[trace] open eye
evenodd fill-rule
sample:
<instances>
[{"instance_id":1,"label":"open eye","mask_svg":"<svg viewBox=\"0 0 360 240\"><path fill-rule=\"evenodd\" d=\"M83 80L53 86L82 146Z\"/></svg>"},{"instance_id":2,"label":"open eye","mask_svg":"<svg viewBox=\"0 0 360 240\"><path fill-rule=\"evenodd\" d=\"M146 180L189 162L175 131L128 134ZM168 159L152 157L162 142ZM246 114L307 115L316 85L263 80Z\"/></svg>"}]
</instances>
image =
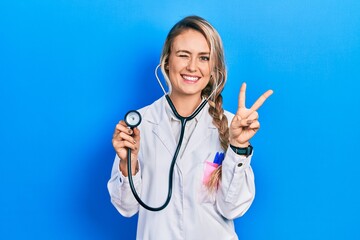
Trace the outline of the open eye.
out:
<instances>
[{"instance_id":1,"label":"open eye","mask_svg":"<svg viewBox=\"0 0 360 240\"><path fill-rule=\"evenodd\" d=\"M202 61L209 61L209 57L207 56L201 56L200 59Z\"/></svg>"}]
</instances>

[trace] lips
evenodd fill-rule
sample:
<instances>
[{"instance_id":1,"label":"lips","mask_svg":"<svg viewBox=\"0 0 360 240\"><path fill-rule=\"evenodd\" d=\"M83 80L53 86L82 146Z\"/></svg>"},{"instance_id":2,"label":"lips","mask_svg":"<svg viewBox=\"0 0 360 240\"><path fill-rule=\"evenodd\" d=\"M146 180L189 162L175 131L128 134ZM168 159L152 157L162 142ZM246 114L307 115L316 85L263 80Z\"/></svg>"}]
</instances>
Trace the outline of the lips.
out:
<instances>
[{"instance_id":1,"label":"lips","mask_svg":"<svg viewBox=\"0 0 360 240\"><path fill-rule=\"evenodd\" d=\"M183 74L181 75L184 80L189 83L195 83L201 78L197 76L185 75Z\"/></svg>"}]
</instances>

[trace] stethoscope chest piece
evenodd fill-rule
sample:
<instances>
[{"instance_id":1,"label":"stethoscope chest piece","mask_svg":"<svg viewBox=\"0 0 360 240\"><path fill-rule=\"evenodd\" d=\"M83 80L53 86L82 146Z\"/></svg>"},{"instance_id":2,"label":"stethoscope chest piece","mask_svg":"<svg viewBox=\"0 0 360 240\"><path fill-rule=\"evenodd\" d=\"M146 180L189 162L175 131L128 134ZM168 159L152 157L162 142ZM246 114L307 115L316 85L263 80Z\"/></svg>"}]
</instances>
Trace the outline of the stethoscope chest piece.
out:
<instances>
[{"instance_id":1,"label":"stethoscope chest piece","mask_svg":"<svg viewBox=\"0 0 360 240\"><path fill-rule=\"evenodd\" d=\"M125 123L131 128L135 128L136 127L140 124L142 119L140 114L139 112L135 110L130 110L132 111L127 112L124 119Z\"/></svg>"}]
</instances>

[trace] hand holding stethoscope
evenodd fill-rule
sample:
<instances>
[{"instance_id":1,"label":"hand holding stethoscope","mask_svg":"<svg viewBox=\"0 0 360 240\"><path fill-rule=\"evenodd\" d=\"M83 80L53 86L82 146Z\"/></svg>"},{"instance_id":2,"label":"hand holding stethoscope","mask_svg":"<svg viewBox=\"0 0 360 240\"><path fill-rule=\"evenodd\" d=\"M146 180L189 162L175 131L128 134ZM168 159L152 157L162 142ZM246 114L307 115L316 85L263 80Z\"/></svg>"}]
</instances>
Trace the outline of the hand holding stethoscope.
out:
<instances>
[{"instance_id":1,"label":"hand holding stethoscope","mask_svg":"<svg viewBox=\"0 0 360 240\"><path fill-rule=\"evenodd\" d=\"M131 165L132 173L135 174L138 166L137 158L140 147L140 132L138 128L129 129L126 123L122 120L117 124L113 135L112 142L114 148L117 154L120 159L120 169L124 176L128 176L127 165L127 161L126 161L128 153L127 149L130 148L131 150L131 158L132 160Z\"/></svg>"},{"instance_id":2,"label":"hand holding stethoscope","mask_svg":"<svg viewBox=\"0 0 360 240\"><path fill-rule=\"evenodd\" d=\"M259 115L258 115L257 111L262 105L269 96L274 92L271 90L266 91L262 96L260 96L250 109L247 109L245 105L246 83L243 83L240 90L238 104L238 108L236 114L232 119L229 131L230 139L230 144L237 147L246 147L249 145L249 141L255 134L259 130L260 126L258 119Z\"/></svg>"}]
</instances>

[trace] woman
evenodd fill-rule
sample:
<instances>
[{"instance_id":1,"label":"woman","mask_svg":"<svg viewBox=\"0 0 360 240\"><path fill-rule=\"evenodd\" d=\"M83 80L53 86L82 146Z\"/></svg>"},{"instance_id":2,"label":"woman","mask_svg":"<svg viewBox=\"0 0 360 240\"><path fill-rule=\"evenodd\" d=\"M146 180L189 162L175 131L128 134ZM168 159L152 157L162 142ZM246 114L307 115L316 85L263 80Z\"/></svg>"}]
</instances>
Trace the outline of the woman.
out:
<instances>
[{"instance_id":1,"label":"woman","mask_svg":"<svg viewBox=\"0 0 360 240\"><path fill-rule=\"evenodd\" d=\"M190 116L205 98L208 102L195 118L186 123L184 138L177 159L173 175L173 184L172 197L167 208L157 212L149 211L140 206L130 191L127 167L127 149L131 148L131 170L136 190L144 202L151 206L159 206L163 204L167 196L169 169L180 133L181 123L176 117L165 97L162 97L154 103L139 110L143 120L139 127L132 130L127 127L124 121L120 121L116 126L112 142L117 153L108 185L112 203L123 216L129 217L139 212L137 238L143 240L152 239L238 239L234 229L233 219L243 215L251 205L255 195L254 178L250 163L253 151L249 141L260 128L257 110L272 93L271 89L263 94L249 110L245 106L245 83L240 87L239 104L236 116L222 109L222 93L227 77L224 61L224 54L221 40L216 30L205 20L195 15L181 19L170 31L164 45L160 62L161 69L169 87L169 96L178 113L182 116ZM230 126L227 120L231 120Z\"/></svg>"}]
</instances>

